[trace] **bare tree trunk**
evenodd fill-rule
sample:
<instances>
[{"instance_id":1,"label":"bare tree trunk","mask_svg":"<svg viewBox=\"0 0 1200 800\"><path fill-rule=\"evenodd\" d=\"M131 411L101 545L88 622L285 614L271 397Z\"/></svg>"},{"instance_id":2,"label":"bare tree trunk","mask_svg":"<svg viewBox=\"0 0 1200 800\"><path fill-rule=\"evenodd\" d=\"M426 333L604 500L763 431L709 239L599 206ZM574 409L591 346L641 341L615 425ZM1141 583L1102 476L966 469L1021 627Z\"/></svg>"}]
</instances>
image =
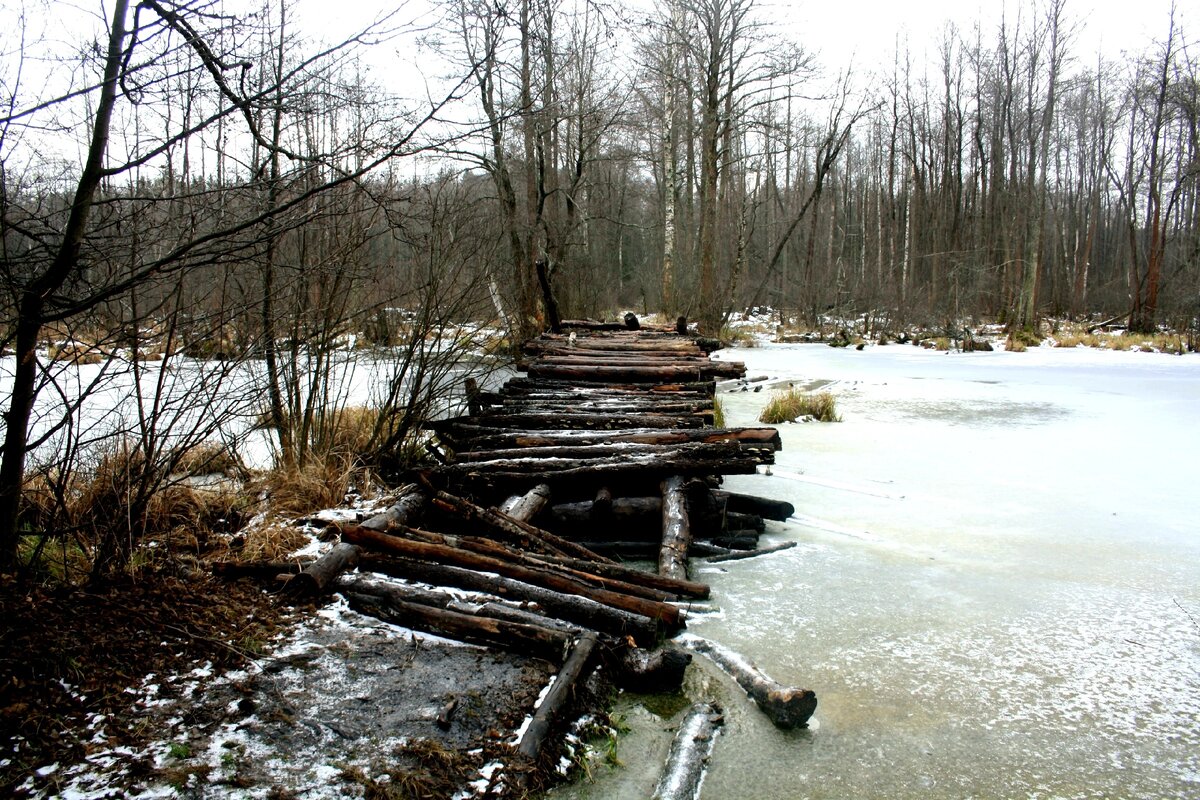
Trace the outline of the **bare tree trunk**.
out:
<instances>
[{"instance_id":1,"label":"bare tree trunk","mask_svg":"<svg viewBox=\"0 0 1200 800\"><path fill-rule=\"evenodd\" d=\"M46 302L68 279L78 266L80 250L94 201L94 195L101 182L121 64L128 0L115 0L105 56L104 77L96 107L86 161L77 184L70 212L54 260L45 272L26 285L20 296L15 325L15 347L16 363L8 410L5 414L6 427L0 471L0 572L9 571L16 565L19 534L17 527L27 451L30 419L37 392L37 344L45 318Z\"/></svg>"}]
</instances>

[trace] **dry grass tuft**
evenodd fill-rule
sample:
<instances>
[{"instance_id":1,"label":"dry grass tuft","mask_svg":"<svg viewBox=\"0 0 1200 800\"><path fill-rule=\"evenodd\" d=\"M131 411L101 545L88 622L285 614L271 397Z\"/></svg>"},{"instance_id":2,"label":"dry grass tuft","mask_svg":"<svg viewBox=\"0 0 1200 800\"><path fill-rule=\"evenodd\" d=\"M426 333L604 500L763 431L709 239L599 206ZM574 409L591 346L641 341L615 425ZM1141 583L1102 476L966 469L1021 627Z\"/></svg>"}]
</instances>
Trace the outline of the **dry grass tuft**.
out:
<instances>
[{"instance_id":1,"label":"dry grass tuft","mask_svg":"<svg viewBox=\"0 0 1200 800\"><path fill-rule=\"evenodd\" d=\"M301 467L281 467L267 476L267 489L273 511L286 516L298 516L320 509L334 507L342 504L357 475L356 471L351 462L345 459L331 457L323 460L314 459Z\"/></svg>"},{"instance_id":2,"label":"dry grass tuft","mask_svg":"<svg viewBox=\"0 0 1200 800\"><path fill-rule=\"evenodd\" d=\"M47 354L50 360L58 362L67 362L76 365L100 364L106 360L105 354L95 345L77 341L67 341L69 342L50 344Z\"/></svg>"},{"instance_id":3,"label":"dry grass tuft","mask_svg":"<svg viewBox=\"0 0 1200 800\"><path fill-rule=\"evenodd\" d=\"M258 525L250 525L242 531L243 544L237 552L237 559L241 561L253 561L257 560L276 561L282 560L292 553L308 544L310 540L309 536L301 529L283 520L277 520Z\"/></svg>"},{"instance_id":4,"label":"dry grass tuft","mask_svg":"<svg viewBox=\"0 0 1200 800\"><path fill-rule=\"evenodd\" d=\"M210 442L206 442L187 449L179 458L175 467L175 474L194 477L217 474L232 476L244 474L245 469L235 453L225 445Z\"/></svg>"},{"instance_id":5,"label":"dry grass tuft","mask_svg":"<svg viewBox=\"0 0 1200 800\"><path fill-rule=\"evenodd\" d=\"M840 422L841 418L836 411L836 400L830 392L813 393L803 392L793 388L786 391L776 393L767 404L759 418L761 422L768 424L776 424L784 422L793 422L802 417L809 417L822 422Z\"/></svg>"}]
</instances>

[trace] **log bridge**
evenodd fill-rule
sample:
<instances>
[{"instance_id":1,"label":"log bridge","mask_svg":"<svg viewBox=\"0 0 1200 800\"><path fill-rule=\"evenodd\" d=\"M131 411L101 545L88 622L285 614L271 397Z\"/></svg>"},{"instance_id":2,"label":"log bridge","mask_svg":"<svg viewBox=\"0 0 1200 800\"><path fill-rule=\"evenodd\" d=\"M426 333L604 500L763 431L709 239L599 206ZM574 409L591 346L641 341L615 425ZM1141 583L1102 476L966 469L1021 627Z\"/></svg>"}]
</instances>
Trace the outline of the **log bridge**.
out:
<instances>
[{"instance_id":1,"label":"log bridge","mask_svg":"<svg viewBox=\"0 0 1200 800\"><path fill-rule=\"evenodd\" d=\"M513 744L513 764L493 780L492 793L525 792L559 758L542 747L569 715L577 687L601 666L617 685L639 691L678 690L693 651L712 656L691 640L669 641L686 627L686 605L709 599L710 589L689 575L689 557L737 558L755 554L764 519L785 519L794 512L789 504L718 490L722 475L754 472L759 464L771 464L782 442L775 428L713 428L715 380L743 377L744 365L709 358L718 343L669 329L565 322L558 332L525 343L518 376L493 392L467 381L467 415L428 423L430 448L442 465L422 473L385 512L355 525L340 525L340 543L298 572L283 565L247 565L241 570L287 571L285 590L304 597L340 591L355 609L413 629L546 658L562 666L523 737ZM714 658L780 728L803 727L817 702L811 691L774 684L744 658ZM657 570L634 567L626 559L657 562ZM417 584L457 588L457 595L421 588ZM362 572L402 579L377 580Z\"/></svg>"}]
</instances>

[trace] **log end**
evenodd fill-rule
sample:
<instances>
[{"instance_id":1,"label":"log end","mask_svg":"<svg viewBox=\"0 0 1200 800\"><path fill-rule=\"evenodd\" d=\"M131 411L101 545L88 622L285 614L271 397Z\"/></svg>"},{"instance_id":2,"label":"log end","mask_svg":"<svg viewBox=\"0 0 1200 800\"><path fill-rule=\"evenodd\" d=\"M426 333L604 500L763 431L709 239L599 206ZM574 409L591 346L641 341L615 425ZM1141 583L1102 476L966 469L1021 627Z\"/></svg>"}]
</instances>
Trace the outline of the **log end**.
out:
<instances>
[{"instance_id":1,"label":"log end","mask_svg":"<svg viewBox=\"0 0 1200 800\"><path fill-rule=\"evenodd\" d=\"M631 648L625 651L613 672L614 682L621 688L629 691L641 693L660 693L677 691L682 685L685 673L692 660L692 655L677 647L666 645L653 651L640 648Z\"/></svg>"},{"instance_id":2,"label":"log end","mask_svg":"<svg viewBox=\"0 0 1200 800\"><path fill-rule=\"evenodd\" d=\"M760 708L778 728L785 730L807 727L807 723L816 709L817 699L815 692L806 689L790 688L782 688L769 691L763 696L754 698Z\"/></svg>"}]
</instances>

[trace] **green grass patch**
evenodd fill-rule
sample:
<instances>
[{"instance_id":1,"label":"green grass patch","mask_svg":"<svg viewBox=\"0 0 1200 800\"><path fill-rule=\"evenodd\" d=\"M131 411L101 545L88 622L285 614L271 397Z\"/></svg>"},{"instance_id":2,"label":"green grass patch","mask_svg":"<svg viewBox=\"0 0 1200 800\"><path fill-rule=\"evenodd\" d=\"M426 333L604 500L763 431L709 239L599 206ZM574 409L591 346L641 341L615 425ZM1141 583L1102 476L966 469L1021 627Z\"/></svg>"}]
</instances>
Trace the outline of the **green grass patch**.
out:
<instances>
[{"instance_id":1,"label":"green grass patch","mask_svg":"<svg viewBox=\"0 0 1200 800\"><path fill-rule=\"evenodd\" d=\"M830 392L809 393L792 388L784 392L778 392L768 402L759 418L761 422L768 424L776 424L784 422L793 422L802 417L809 417L822 422L840 422L841 418L836 412L836 400Z\"/></svg>"},{"instance_id":2,"label":"green grass patch","mask_svg":"<svg viewBox=\"0 0 1200 800\"><path fill-rule=\"evenodd\" d=\"M713 417L713 426L716 428L724 428L726 424L725 411L722 400L714 400Z\"/></svg>"}]
</instances>

